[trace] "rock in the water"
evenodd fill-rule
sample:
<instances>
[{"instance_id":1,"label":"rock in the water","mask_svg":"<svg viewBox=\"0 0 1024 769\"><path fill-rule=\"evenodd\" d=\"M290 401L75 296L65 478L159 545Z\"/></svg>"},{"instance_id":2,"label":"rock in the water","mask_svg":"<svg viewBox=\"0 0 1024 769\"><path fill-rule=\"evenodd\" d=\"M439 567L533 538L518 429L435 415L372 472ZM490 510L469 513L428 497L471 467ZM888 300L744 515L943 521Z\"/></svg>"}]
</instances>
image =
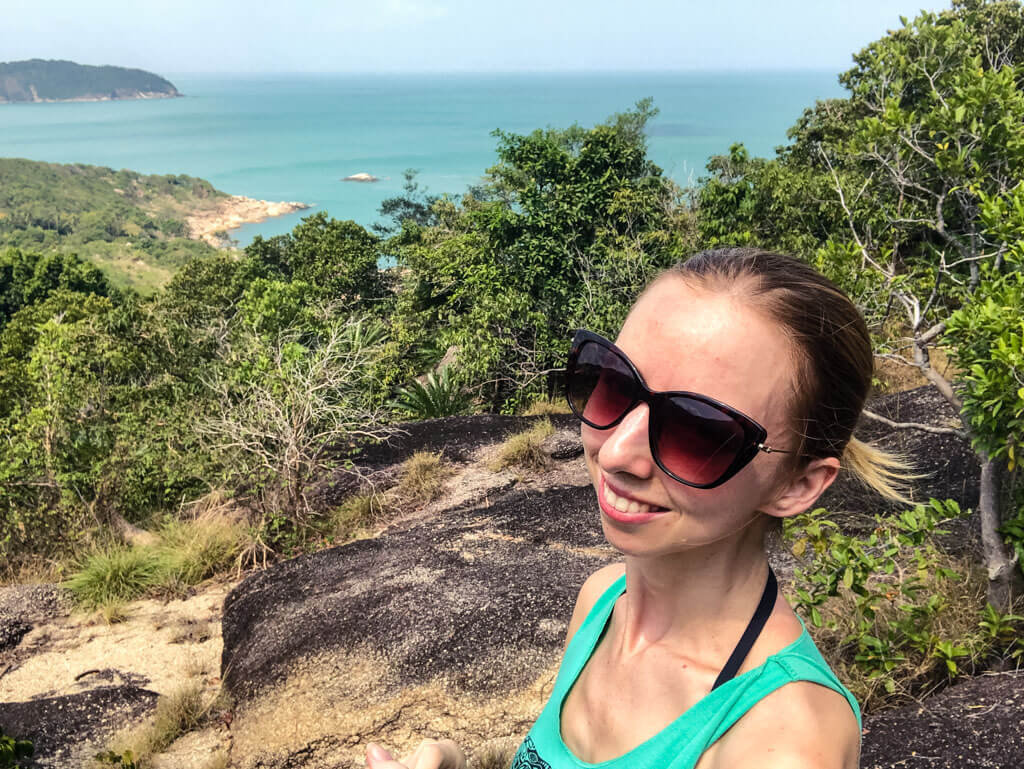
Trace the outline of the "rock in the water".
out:
<instances>
[{"instance_id":1,"label":"rock in the water","mask_svg":"<svg viewBox=\"0 0 1024 769\"><path fill-rule=\"evenodd\" d=\"M375 182L380 181L380 178L364 172L360 172L343 178L342 181L355 182Z\"/></svg>"},{"instance_id":2,"label":"rock in the water","mask_svg":"<svg viewBox=\"0 0 1024 769\"><path fill-rule=\"evenodd\" d=\"M90 759L104 747L105 741L129 722L142 717L155 706L157 694L134 686L120 686L99 688L76 694L38 699L25 702L0 703L0 728L6 734L32 741L34 748L33 766L63 768L88 766Z\"/></svg>"},{"instance_id":3,"label":"rock in the water","mask_svg":"<svg viewBox=\"0 0 1024 769\"><path fill-rule=\"evenodd\" d=\"M932 769L1018 769L1024 765L1024 672L980 676L955 685L920 703L866 718L861 761L862 769L893 769L924 765Z\"/></svg>"}]
</instances>

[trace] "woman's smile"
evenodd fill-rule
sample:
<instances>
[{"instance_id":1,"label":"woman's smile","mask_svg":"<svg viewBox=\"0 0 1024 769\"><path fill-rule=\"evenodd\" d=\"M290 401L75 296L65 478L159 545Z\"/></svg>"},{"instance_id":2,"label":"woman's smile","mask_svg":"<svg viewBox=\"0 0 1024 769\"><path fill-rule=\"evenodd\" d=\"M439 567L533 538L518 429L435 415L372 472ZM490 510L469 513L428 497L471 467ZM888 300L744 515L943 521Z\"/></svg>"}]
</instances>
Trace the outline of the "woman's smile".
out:
<instances>
[{"instance_id":1,"label":"woman's smile","mask_svg":"<svg viewBox=\"0 0 1024 769\"><path fill-rule=\"evenodd\" d=\"M600 477L600 492L598 496L601 509L609 517L621 523L639 524L651 520L669 511L665 508L656 506L645 503L628 496L622 490L616 491L602 473Z\"/></svg>"}]
</instances>

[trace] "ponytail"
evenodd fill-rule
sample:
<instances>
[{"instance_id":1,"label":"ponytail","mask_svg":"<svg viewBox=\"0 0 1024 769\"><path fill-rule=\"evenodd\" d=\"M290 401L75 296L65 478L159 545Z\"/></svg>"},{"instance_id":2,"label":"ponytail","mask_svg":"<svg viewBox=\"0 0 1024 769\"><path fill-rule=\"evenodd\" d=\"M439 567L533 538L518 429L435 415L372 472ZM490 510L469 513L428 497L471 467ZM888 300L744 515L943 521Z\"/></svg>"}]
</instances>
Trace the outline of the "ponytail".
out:
<instances>
[{"instance_id":1,"label":"ponytail","mask_svg":"<svg viewBox=\"0 0 1024 769\"><path fill-rule=\"evenodd\" d=\"M903 456L885 451L851 436L841 456L841 465L864 485L889 500L908 505L915 504L909 497L912 491L911 481L922 476L912 472L912 467Z\"/></svg>"}]
</instances>

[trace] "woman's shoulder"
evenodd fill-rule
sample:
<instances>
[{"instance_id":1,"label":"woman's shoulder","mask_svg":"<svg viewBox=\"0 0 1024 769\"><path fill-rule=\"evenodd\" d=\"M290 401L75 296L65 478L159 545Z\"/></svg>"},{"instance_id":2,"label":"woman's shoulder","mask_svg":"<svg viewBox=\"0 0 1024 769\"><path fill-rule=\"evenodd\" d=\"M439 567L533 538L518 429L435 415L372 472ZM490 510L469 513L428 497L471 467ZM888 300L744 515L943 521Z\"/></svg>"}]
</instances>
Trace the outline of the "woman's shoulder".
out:
<instances>
[{"instance_id":1,"label":"woman's shoulder","mask_svg":"<svg viewBox=\"0 0 1024 769\"><path fill-rule=\"evenodd\" d=\"M581 625L597 601L620 576L625 573L625 564L621 562L615 562L607 565L596 571L587 578L581 587L570 619L565 642L566 647Z\"/></svg>"},{"instance_id":2,"label":"woman's shoulder","mask_svg":"<svg viewBox=\"0 0 1024 769\"><path fill-rule=\"evenodd\" d=\"M793 681L765 696L718 741L707 765L708 769L723 767L734 769L855 769L859 766L860 731L857 720L847 700L841 693L822 685L808 681Z\"/></svg>"}]
</instances>

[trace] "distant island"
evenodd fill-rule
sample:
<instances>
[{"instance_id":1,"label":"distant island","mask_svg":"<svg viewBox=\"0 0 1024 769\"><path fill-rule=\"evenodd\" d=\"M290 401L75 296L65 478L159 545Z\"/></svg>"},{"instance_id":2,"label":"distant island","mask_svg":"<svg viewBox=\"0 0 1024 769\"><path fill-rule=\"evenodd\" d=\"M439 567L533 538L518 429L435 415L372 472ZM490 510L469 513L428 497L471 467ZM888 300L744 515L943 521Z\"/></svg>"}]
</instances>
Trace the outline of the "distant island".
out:
<instances>
[{"instance_id":1,"label":"distant island","mask_svg":"<svg viewBox=\"0 0 1024 769\"><path fill-rule=\"evenodd\" d=\"M0 63L0 103L33 102L94 101L180 97L181 95L172 83L158 75L141 70L112 66L81 65L70 61L33 59L25 61Z\"/></svg>"}]
</instances>

